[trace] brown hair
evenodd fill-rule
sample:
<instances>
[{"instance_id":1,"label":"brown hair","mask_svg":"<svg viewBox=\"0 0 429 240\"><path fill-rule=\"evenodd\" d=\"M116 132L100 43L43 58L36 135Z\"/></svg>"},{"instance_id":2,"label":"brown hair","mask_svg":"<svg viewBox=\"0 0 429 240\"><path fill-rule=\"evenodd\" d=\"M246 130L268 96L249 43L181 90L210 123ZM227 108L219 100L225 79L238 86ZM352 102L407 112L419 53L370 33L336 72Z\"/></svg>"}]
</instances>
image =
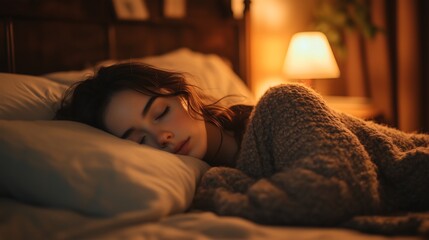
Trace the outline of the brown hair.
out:
<instances>
[{"instance_id":1,"label":"brown hair","mask_svg":"<svg viewBox=\"0 0 429 240\"><path fill-rule=\"evenodd\" d=\"M106 108L114 94L120 91L128 89L134 90L146 95L162 97L177 96L187 104L191 116L195 118L211 122L219 126L232 122L233 112L228 109L218 104L219 100L215 100L201 92L196 86L192 85L187 82L183 73L168 71L157 68L147 64L139 63L121 63L106 67L101 67L95 75L73 85L66 91L61 102L60 108L56 114L55 119L60 120L69 120L84 123L103 130L108 131L103 120Z\"/></svg>"}]
</instances>

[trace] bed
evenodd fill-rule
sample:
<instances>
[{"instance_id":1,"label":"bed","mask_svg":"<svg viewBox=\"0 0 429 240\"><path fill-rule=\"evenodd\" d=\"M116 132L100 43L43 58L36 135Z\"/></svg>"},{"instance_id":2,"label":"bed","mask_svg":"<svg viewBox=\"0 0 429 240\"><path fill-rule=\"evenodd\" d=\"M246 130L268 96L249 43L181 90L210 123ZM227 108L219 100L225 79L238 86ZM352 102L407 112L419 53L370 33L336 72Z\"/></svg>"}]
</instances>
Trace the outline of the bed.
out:
<instances>
[{"instance_id":1,"label":"bed","mask_svg":"<svg viewBox=\"0 0 429 240\"><path fill-rule=\"evenodd\" d=\"M88 1L81 0L67 1L38 1L0 1L5 6L0 11L1 23L0 82L0 239L418 239L418 237L373 235L345 229L330 228L279 227L259 225L241 218L217 216L213 213L189 210L198 182L209 166L198 159L167 153L122 140L83 124L52 120L63 92L73 83L91 75L97 67L124 61L140 61L163 68L186 72L195 84L216 97L235 95L223 104L229 105L240 103L252 104L256 101L247 86L249 53L248 20L250 1L245 1L244 14L241 18L234 18L228 0L187 0L187 16L179 19L170 19L163 15L162 8L166 1L146 1L151 17L144 21L117 19L111 0Z\"/></svg>"}]
</instances>

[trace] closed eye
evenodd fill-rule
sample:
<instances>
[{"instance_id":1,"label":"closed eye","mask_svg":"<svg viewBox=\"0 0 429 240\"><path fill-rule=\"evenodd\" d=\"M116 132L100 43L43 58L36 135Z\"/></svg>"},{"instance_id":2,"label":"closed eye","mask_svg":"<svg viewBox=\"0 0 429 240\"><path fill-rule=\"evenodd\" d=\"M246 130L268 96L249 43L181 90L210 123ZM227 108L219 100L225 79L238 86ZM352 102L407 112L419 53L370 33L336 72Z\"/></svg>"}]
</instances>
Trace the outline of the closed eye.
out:
<instances>
[{"instance_id":1,"label":"closed eye","mask_svg":"<svg viewBox=\"0 0 429 240\"><path fill-rule=\"evenodd\" d=\"M154 119L157 120L158 120L165 116L170 110L170 108L168 105L163 112Z\"/></svg>"},{"instance_id":2,"label":"closed eye","mask_svg":"<svg viewBox=\"0 0 429 240\"><path fill-rule=\"evenodd\" d=\"M145 142L146 136L143 136L140 141L139 143L141 144L145 144Z\"/></svg>"}]
</instances>

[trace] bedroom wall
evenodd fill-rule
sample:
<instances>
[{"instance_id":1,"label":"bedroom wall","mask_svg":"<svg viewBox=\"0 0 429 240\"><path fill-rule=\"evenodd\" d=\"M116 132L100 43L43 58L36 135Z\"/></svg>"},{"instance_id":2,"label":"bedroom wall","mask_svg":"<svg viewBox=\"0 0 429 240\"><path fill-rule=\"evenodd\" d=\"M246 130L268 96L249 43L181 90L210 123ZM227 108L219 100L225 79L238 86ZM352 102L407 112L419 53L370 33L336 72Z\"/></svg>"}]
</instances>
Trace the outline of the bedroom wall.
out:
<instances>
[{"instance_id":1,"label":"bedroom wall","mask_svg":"<svg viewBox=\"0 0 429 240\"><path fill-rule=\"evenodd\" d=\"M429 132L429 121L428 117L429 107L428 94L429 88L428 67L428 60L429 56L428 51L428 22L429 4L424 0L411 0L407 1L397 1L397 17L401 20L397 26L398 76L398 86L397 90L398 100L398 124L400 128L409 131L424 131Z\"/></svg>"},{"instance_id":2,"label":"bedroom wall","mask_svg":"<svg viewBox=\"0 0 429 240\"><path fill-rule=\"evenodd\" d=\"M251 73L252 81L251 88L258 98L265 90L271 86L287 81L282 72L283 63L286 53L290 38L295 32L302 31L307 29L311 19L311 10L315 0L252 0L251 11Z\"/></svg>"},{"instance_id":3,"label":"bedroom wall","mask_svg":"<svg viewBox=\"0 0 429 240\"><path fill-rule=\"evenodd\" d=\"M251 27L251 50L252 88L257 96L262 94L269 86L284 82L291 81L283 74L282 69L289 42L294 33L304 31L311 31L315 30L313 17L317 7L319 7L320 0L254 0L252 3L251 14L252 18ZM344 37L344 43L348 53L341 56L333 47L334 53L342 75L336 79L323 79L313 81L314 87L317 91L324 95L349 96L369 97L372 94L368 82L368 78L377 76L368 76L366 62L362 60L376 48L387 52L386 41L383 37L376 35L377 38L372 41L367 41L354 31L347 31ZM379 67L383 67L388 64L387 54L382 54L382 56L378 56L377 60ZM384 17L382 14L376 13L376 19L373 20L380 26L385 26ZM377 11L382 11L385 6L381 3L385 0L372 0L372 4L376 5ZM372 44L367 50L365 44L369 43ZM385 105L389 105L389 102L380 101ZM389 96L382 96L382 98L389 98ZM392 115L389 111L387 114Z\"/></svg>"},{"instance_id":4,"label":"bedroom wall","mask_svg":"<svg viewBox=\"0 0 429 240\"><path fill-rule=\"evenodd\" d=\"M260 96L268 87L281 83L291 81L283 74L282 69L289 42L293 34L297 32L314 30L312 17L314 10L317 5L317 0L252 0L251 13L252 18L251 25L251 63L252 89L256 96ZM321 93L327 95L347 95L346 82L343 75L336 79L326 79L314 81L314 87ZM345 68L344 62L337 60L340 70Z\"/></svg>"},{"instance_id":5,"label":"bedroom wall","mask_svg":"<svg viewBox=\"0 0 429 240\"><path fill-rule=\"evenodd\" d=\"M427 44L429 41L429 1L423 1L420 9L421 13L420 13L422 24L420 29L424 30L422 36L422 46L423 46L421 59L422 65L422 86L421 90L423 111L422 118L422 128L424 132L429 132L429 45Z\"/></svg>"},{"instance_id":6,"label":"bedroom wall","mask_svg":"<svg viewBox=\"0 0 429 240\"><path fill-rule=\"evenodd\" d=\"M367 0L372 22L382 30L371 39L360 39L352 33L346 34L346 41L347 53L346 58L342 60L337 57L341 75L340 79L319 80L315 82L315 89L323 95L333 95L367 97L371 99L374 105L382 115L382 122L408 132L416 131L429 132L429 93L428 63L429 55L427 43L428 37L428 19L429 3L425 0ZM293 34L300 31L312 30L312 13L320 0L253 0L251 11L252 16L251 29L251 88L258 98L268 87L288 81L282 72L283 63L289 42Z\"/></svg>"},{"instance_id":7,"label":"bedroom wall","mask_svg":"<svg viewBox=\"0 0 429 240\"><path fill-rule=\"evenodd\" d=\"M5 31L2 30L5 29L5 24L4 22L0 22L0 46L5 46L6 44L6 35ZM3 57L0 57L0 72L4 72L8 70L7 67L7 58ZM7 53L6 48L2 47L0 47L0 56L7 56Z\"/></svg>"},{"instance_id":8,"label":"bedroom wall","mask_svg":"<svg viewBox=\"0 0 429 240\"><path fill-rule=\"evenodd\" d=\"M414 80L420 78L421 70L421 65L417 63L420 56L420 51L419 47L420 43L417 37L419 30L417 22L417 13L416 0L409 0L407 1L398 1L397 6L398 19L402 21L398 21L397 28L398 73L397 89L398 101L398 111L399 115L398 120L398 124L400 128L405 129L409 131L418 128L419 122L421 118L419 110L420 106L420 93L421 83ZM408 117L410 116L415 116L412 118Z\"/></svg>"},{"instance_id":9,"label":"bedroom wall","mask_svg":"<svg viewBox=\"0 0 429 240\"><path fill-rule=\"evenodd\" d=\"M184 46L203 53L215 53L229 61L235 71L245 80L247 79L247 70L243 67L247 53L245 47L241 48L238 40L243 38L241 28L243 22L234 19L227 0L186 0L186 15L181 18L172 18L165 16L162 10L164 0L145 0L150 17L144 21L137 20L121 19L116 16L112 0L70 0L66 1L50 0L21 0L17 1L7 0L0 0L0 66L0 70L5 71L29 74L42 74L56 71L81 69L108 58L126 59L145 56L162 54ZM13 30L13 41L5 35L8 27ZM9 49L13 49L14 55L13 59L6 54Z\"/></svg>"}]
</instances>

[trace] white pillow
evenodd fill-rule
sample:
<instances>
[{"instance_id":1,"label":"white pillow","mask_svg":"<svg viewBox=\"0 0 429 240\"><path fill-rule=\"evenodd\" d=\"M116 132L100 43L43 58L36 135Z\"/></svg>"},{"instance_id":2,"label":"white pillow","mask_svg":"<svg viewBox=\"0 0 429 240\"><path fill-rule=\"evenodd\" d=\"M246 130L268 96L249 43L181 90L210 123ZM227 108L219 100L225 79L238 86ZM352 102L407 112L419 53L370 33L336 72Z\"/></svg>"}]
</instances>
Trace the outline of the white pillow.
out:
<instances>
[{"instance_id":1,"label":"white pillow","mask_svg":"<svg viewBox=\"0 0 429 240\"><path fill-rule=\"evenodd\" d=\"M235 104L255 104L255 98L249 89L244 83L220 57L214 54L204 54L196 52L186 48L182 48L163 55L140 58L129 59L121 61L115 60L108 60L100 62L96 65L95 69L101 66L107 66L121 62L143 62L164 69L188 73L188 80L200 88L206 93L218 99L228 95L235 95L236 97L227 98L222 103L228 106ZM87 77L93 74L93 70L90 68L79 71L69 71L46 74L45 77L60 83L70 84L77 81L83 80Z\"/></svg>"},{"instance_id":2,"label":"white pillow","mask_svg":"<svg viewBox=\"0 0 429 240\"><path fill-rule=\"evenodd\" d=\"M45 78L26 75L4 73L0 73L0 119L17 120L21 120L52 119L58 106L59 100L67 87Z\"/></svg>"},{"instance_id":3,"label":"white pillow","mask_svg":"<svg viewBox=\"0 0 429 240\"><path fill-rule=\"evenodd\" d=\"M233 71L230 66L227 65L226 62L217 55L213 54L204 54L192 51L186 48L182 48L167 54L159 56L135 59L161 68L170 69L191 74L191 77L187 79L202 89L206 93L218 99L230 95L235 95L235 97L228 98L224 100L225 105L242 104L255 104L254 97L247 86L244 83Z\"/></svg>"},{"instance_id":4,"label":"white pillow","mask_svg":"<svg viewBox=\"0 0 429 240\"><path fill-rule=\"evenodd\" d=\"M79 123L64 121L14 121L0 120L0 196L9 196L25 202L51 207L71 209L85 214L97 216L108 216L127 213L133 211L139 211L150 220L156 220L168 215L185 211L191 203L197 183L201 176L207 169L208 165L202 161L191 157L176 155L154 149L115 137L107 133Z\"/></svg>"},{"instance_id":5,"label":"white pillow","mask_svg":"<svg viewBox=\"0 0 429 240\"><path fill-rule=\"evenodd\" d=\"M78 70L64 71L58 72L54 72L43 75L43 77L45 77L53 81L61 84L70 85L78 81L80 81L85 80L85 79L94 75L94 71L93 68L86 68L88 69Z\"/></svg>"}]
</instances>

